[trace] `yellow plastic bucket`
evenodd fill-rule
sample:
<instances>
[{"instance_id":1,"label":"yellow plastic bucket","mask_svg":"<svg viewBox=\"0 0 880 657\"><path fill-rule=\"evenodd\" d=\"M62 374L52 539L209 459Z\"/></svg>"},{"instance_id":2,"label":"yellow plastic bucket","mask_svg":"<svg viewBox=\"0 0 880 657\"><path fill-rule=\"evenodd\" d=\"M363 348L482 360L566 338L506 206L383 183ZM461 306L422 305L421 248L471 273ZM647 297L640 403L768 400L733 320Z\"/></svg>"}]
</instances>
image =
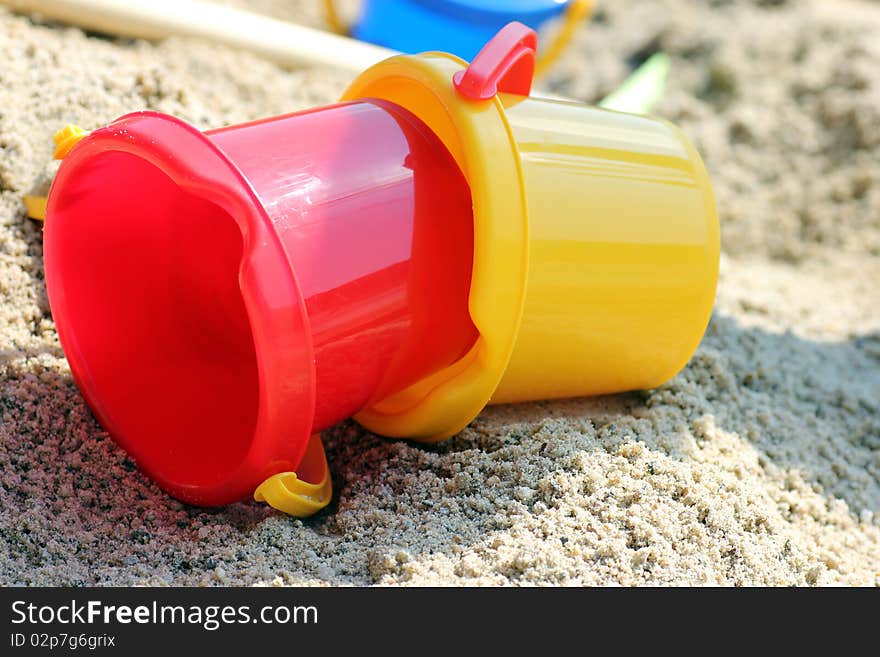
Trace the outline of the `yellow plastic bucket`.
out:
<instances>
[{"instance_id":1,"label":"yellow plastic bucket","mask_svg":"<svg viewBox=\"0 0 880 657\"><path fill-rule=\"evenodd\" d=\"M486 404L602 394L655 387L674 376L692 356L708 324L716 290L720 244L718 220L709 179L697 151L676 127L658 118L625 114L572 103L528 96L534 65L534 33L521 25L511 23L470 64L445 53L393 57L362 73L347 90L344 99L381 98L405 107L428 125L447 146L470 184L474 208L474 265L468 309L481 336L470 352L452 366L362 411L355 418L370 430L383 435L437 441L453 435L469 423Z\"/></svg>"}]
</instances>

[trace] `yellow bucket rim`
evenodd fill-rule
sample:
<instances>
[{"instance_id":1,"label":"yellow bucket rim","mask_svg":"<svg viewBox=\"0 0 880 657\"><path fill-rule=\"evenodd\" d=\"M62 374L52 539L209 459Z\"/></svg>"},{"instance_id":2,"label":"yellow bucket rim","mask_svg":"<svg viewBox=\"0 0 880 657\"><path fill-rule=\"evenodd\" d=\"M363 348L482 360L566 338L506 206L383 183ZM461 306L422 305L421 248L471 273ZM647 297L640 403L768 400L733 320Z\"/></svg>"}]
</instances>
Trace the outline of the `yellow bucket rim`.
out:
<instances>
[{"instance_id":1,"label":"yellow bucket rim","mask_svg":"<svg viewBox=\"0 0 880 657\"><path fill-rule=\"evenodd\" d=\"M359 75L342 96L342 101L380 99L397 104L417 116L439 137L457 163L471 187L474 229L474 259L468 311L480 335L471 349L459 361L399 392L369 405L354 418L369 430L382 435L434 443L452 436L467 426L489 402L503 376L513 351L523 313L529 262L529 230L525 187L517 146L498 95L483 101L466 100L453 86L453 75L468 67L463 59L444 53L425 53L413 56L395 56L376 65Z\"/></svg>"}]
</instances>

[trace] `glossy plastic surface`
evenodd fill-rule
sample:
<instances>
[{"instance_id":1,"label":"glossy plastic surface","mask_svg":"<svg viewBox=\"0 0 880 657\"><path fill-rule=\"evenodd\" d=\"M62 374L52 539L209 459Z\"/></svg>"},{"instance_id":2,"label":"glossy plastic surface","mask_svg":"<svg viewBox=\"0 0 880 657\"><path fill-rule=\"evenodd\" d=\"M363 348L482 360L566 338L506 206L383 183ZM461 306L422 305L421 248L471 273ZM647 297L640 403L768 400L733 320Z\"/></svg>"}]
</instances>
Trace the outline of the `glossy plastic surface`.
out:
<instances>
[{"instance_id":1,"label":"glossy plastic surface","mask_svg":"<svg viewBox=\"0 0 880 657\"><path fill-rule=\"evenodd\" d=\"M448 52L470 61L494 34L512 20L519 21L537 29L547 21L562 14L568 3L543 0L489 2L485 0L365 0L359 20L353 27L353 35L357 38L408 53L415 53L430 50Z\"/></svg>"},{"instance_id":2,"label":"glossy plastic surface","mask_svg":"<svg viewBox=\"0 0 880 657\"><path fill-rule=\"evenodd\" d=\"M413 56L400 56L388 59L361 74L346 91L344 98L377 97L392 101L416 114L437 134L457 162L472 189L474 233L474 272L471 283L469 306L471 317L480 334L472 350L455 364L361 411L355 418L376 433L433 442L451 436L469 423L487 404L500 381L513 350L524 303L528 261L528 220L518 156L498 98L482 101L468 101L452 85L453 75L467 66L463 60L439 52Z\"/></svg>"},{"instance_id":3,"label":"glossy plastic surface","mask_svg":"<svg viewBox=\"0 0 880 657\"><path fill-rule=\"evenodd\" d=\"M102 425L166 491L187 502L214 505L250 497L259 485L277 473L297 471L313 433L357 411L372 398L400 389L461 357L477 336L466 309L473 250L470 199L467 184L441 143L412 114L386 103L361 102L339 105L202 134L182 121L150 111L126 116L84 138L64 160L50 193L45 234L46 280L54 318L75 379Z\"/></svg>"},{"instance_id":4,"label":"glossy plastic surface","mask_svg":"<svg viewBox=\"0 0 880 657\"><path fill-rule=\"evenodd\" d=\"M664 121L565 103L504 94L474 101L456 92L453 81L467 64L454 57L440 53L388 59L360 75L346 93L347 98L381 97L413 111L443 140L467 178L474 202L474 270L469 309L481 336L469 354L454 365L361 412L356 418L376 433L436 441L455 433L471 421L487 402L505 402L617 392L656 386L674 375L693 353L708 323L716 288L720 245L718 221L709 179L697 153L677 129ZM488 71L497 69L509 54L491 44L485 51L495 60L483 63Z\"/></svg>"},{"instance_id":5,"label":"glossy plastic surface","mask_svg":"<svg viewBox=\"0 0 880 657\"><path fill-rule=\"evenodd\" d=\"M453 77L453 83L457 91L470 100L489 100L500 92L529 96L535 71L536 53L538 41L536 33L522 23L512 22L504 27L478 54L466 69L458 72Z\"/></svg>"},{"instance_id":6,"label":"glossy plastic surface","mask_svg":"<svg viewBox=\"0 0 880 657\"><path fill-rule=\"evenodd\" d=\"M572 103L504 96L505 115L517 143L529 212L530 263L525 306L514 353L493 399L493 403L600 394L655 387L675 375L693 354L708 324L716 289L720 246L719 225L710 183L699 155L677 128L659 119L607 111Z\"/></svg>"},{"instance_id":7,"label":"glossy plastic surface","mask_svg":"<svg viewBox=\"0 0 880 657\"><path fill-rule=\"evenodd\" d=\"M316 364L317 396L313 431L320 431L356 413L370 401L389 395L462 357L477 337L467 311L473 244L471 201L467 183L439 140L414 115L394 105L379 101L342 104L208 132L211 139L236 163L260 198L295 270L309 318Z\"/></svg>"}]
</instances>

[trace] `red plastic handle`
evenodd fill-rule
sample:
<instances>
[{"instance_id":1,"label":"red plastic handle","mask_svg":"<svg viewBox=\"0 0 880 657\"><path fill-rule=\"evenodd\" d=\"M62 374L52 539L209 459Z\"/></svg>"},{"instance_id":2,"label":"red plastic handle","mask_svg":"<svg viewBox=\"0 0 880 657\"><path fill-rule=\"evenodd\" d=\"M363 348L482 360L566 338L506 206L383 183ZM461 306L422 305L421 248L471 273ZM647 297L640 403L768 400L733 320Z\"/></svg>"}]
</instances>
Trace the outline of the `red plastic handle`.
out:
<instances>
[{"instance_id":1,"label":"red plastic handle","mask_svg":"<svg viewBox=\"0 0 880 657\"><path fill-rule=\"evenodd\" d=\"M522 23L511 22L499 31L483 48L476 56L467 69L456 73L453 78L454 86L459 93L472 100L489 100L499 92L529 96L534 75L536 54L538 40L536 32Z\"/></svg>"}]
</instances>

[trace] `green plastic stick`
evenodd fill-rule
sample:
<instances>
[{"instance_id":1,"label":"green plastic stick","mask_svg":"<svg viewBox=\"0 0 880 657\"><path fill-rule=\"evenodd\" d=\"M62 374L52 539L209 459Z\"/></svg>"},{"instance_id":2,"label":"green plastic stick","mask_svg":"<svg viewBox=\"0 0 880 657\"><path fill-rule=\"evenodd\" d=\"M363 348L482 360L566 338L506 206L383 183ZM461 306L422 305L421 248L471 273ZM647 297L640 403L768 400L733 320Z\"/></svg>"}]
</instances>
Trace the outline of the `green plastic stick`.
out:
<instances>
[{"instance_id":1,"label":"green plastic stick","mask_svg":"<svg viewBox=\"0 0 880 657\"><path fill-rule=\"evenodd\" d=\"M599 107L625 112L641 114L649 113L653 107L663 94L670 65L670 58L664 53L658 52L648 59L627 78L619 88L610 94L599 103Z\"/></svg>"}]
</instances>

